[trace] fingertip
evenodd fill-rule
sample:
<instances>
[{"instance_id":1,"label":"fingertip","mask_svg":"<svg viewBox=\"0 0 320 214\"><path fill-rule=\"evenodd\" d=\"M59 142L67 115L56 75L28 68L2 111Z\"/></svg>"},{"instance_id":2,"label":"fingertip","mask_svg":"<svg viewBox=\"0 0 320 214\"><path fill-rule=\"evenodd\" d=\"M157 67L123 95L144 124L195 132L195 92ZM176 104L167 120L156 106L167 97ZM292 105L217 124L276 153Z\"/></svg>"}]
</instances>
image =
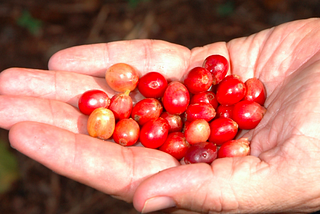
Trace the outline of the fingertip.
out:
<instances>
[{"instance_id":1,"label":"fingertip","mask_svg":"<svg viewBox=\"0 0 320 214\"><path fill-rule=\"evenodd\" d=\"M59 65L64 62L61 61L64 59L64 54L65 50L69 49L68 47L67 49L63 49L56 52L49 58L48 65L48 69L51 70L60 70Z\"/></svg>"},{"instance_id":2,"label":"fingertip","mask_svg":"<svg viewBox=\"0 0 320 214\"><path fill-rule=\"evenodd\" d=\"M59 51L55 53L49 58L48 65L48 69L51 70L57 70L55 69L55 65L57 58L56 60L57 56L57 55Z\"/></svg>"},{"instance_id":3,"label":"fingertip","mask_svg":"<svg viewBox=\"0 0 320 214\"><path fill-rule=\"evenodd\" d=\"M184 206L187 206L181 202L189 199L193 197L194 192L193 192L195 184L197 187L197 183L203 183L203 179L204 180L210 176L210 165L206 164L195 164L191 165L181 165L164 170L150 177L140 184L135 193L133 199L133 204L136 210L143 213L148 213L169 208L176 207L177 204Z\"/></svg>"},{"instance_id":4,"label":"fingertip","mask_svg":"<svg viewBox=\"0 0 320 214\"><path fill-rule=\"evenodd\" d=\"M88 45L80 45L82 46L78 46L70 47L59 50L53 54L50 58L48 62L48 68L49 70L70 71L75 71L81 67L77 65L86 59L85 52L83 54L83 49L86 50Z\"/></svg>"},{"instance_id":5,"label":"fingertip","mask_svg":"<svg viewBox=\"0 0 320 214\"><path fill-rule=\"evenodd\" d=\"M106 66L105 62L106 58L105 48L105 44L91 44L86 45L82 45L66 48L58 51L51 56L48 62L48 66L49 70L64 71L68 71L73 72L100 77L104 76Z\"/></svg>"},{"instance_id":6,"label":"fingertip","mask_svg":"<svg viewBox=\"0 0 320 214\"><path fill-rule=\"evenodd\" d=\"M10 86L10 79L12 75L12 73L17 69L15 68L8 68L6 69L1 72L0 73L0 94L5 94L8 89Z\"/></svg>"},{"instance_id":7,"label":"fingertip","mask_svg":"<svg viewBox=\"0 0 320 214\"><path fill-rule=\"evenodd\" d=\"M15 124L10 128L9 132L8 137L11 147L15 149L20 151L23 150L23 146L26 146L28 141L25 144L23 140L29 138L23 134L27 134L28 135L35 132L32 132L34 126L33 122L29 122L23 121L25 122L20 122Z\"/></svg>"}]
</instances>

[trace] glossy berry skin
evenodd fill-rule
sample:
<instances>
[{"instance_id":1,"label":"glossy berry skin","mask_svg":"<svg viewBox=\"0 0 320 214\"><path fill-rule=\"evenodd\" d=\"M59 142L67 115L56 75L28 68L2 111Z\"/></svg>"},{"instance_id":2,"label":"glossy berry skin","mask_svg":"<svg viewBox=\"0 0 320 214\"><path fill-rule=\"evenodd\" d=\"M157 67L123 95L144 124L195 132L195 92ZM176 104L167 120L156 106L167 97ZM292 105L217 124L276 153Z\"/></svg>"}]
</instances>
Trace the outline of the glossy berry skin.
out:
<instances>
[{"instance_id":1,"label":"glossy berry skin","mask_svg":"<svg viewBox=\"0 0 320 214\"><path fill-rule=\"evenodd\" d=\"M183 113L187 108L189 104L190 100L190 95L188 89L182 83L177 81L172 81L174 82L169 83L167 87L163 96L162 101L164 107L166 111L172 114L176 114L179 115Z\"/></svg>"},{"instance_id":2,"label":"glossy berry skin","mask_svg":"<svg viewBox=\"0 0 320 214\"><path fill-rule=\"evenodd\" d=\"M242 100L246 93L246 87L244 83L238 78L230 75L231 76L228 76L220 82L217 89L216 96L218 102L223 105L232 105Z\"/></svg>"},{"instance_id":3,"label":"glossy berry skin","mask_svg":"<svg viewBox=\"0 0 320 214\"><path fill-rule=\"evenodd\" d=\"M256 78L250 78L245 82L246 88L246 94L244 98L243 98L244 100L253 101L259 103L260 105L264 105L266 98L266 90L263 83L258 79Z\"/></svg>"},{"instance_id":4,"label":"glossy berry skin","mask_svg":"<svg viewBox=\"0 0 320 214\"><path fill-rule=\"evenodd\" d=\"M164 143L167 138L169 130L169 126L168 122L164 119L160 117L158 118L150 121L144 124L141 129L140 134L140 141L142 145L148 148L154 148L154 149L159 147Z\"/></svg>"},{"instance_id":5,"label":"glossy berry skin","mask_svg":"<svg viewBox=\"0 0 320 214\"><path fill-rule=\"evenodd\" d=\"M213 79L213 85L217 85L218 84L223 80L227 73L229 68L229 64L227 59L224 56L220 55L210 55L205 59L203 63L203 67L207 69L210 73L211 72Z\"/></svg>"},{"instance_id":6,"label":"glossy berry skin","mask_svg":"<svg viewBox=\"0 0 320 214\"><path fill-rule=\"evenodd\" d=\"M138 83L139 77L139 76L136 70L131 66L125 63L118 63L114 64L108 68L105 74L105 77L107 84L115 91L124 93L127 90L133 91L136 87Z\"/></svg>"},{"instance_id":7,"label":"glossy berry skin","mask_svg":"<svg viewBox=\"0 0 320 214\"><path fill-rule=\"evenodd\" d=\"M114 131L115 125L115 119L114 115L112 111L108 109L100 107L100 108L95 109L90 115L87 122L87 128L88 134L92 137L98 138L104 140L105 140L109 139L112 135Z\"/></svg>"},{"instance_id":8,"label":"glossy berry skin","mask_svg":"<svg viewBox=\"0 0 320 214\"><path fill-rule=\"evenodd\" d=\"M244 100L234 105L232 118L238 125L240 129L245 129L247 130L255 128L259 123L263 117L266 112L265 108L259 104L255 102L249 101Z\"/></svg>"},{"instance_id":9,"label":"glossy berry skin","mask_svg":"<svg viewBox=\"0 0 320 214\"><path fill-rule=\"evenodd\" d=\"M212 76L210 72L206 69L202 67L195 67L189 71L185 79L184 80L184 84L192 94L195 94L206 91L209 89L212 84Z\"/></svg>"},{"instance_id":10,"label":"glossy berry skin","mask_svg":"<svg viewBox=\"0 0 320 214\"><path fill-rule=\"evenodd\" d=\"M113 111L116 120L120 120L122 119L129 118L131 114L132 108L133 108L132 99L129 95L129 94L130 91L128 89L125 93L117 94L116 94L111 98L110 103L109 109Z\"/></svg>"},{"instance_id":11,"label":"glossy berry skin","mask_svg":"<svg viewBox=\"0 0 320 214\"><path fill-rule=\"evenodd\" d=\"M216 111L216 114L217 118L222 117L231 118L233 114L233 107L235 106L231 105L227 105L229 106L223 105L219 105Z\"/></svg>"},{"instance_id":12,"label":"glossy berry skin","mask_svg":"<svg viewBox=\"0 0 320 214\"><path fill-rule=\"evenodd\" d=\"M139 124L131 118L127 118L129 119L125 119L119 120L116 124L115 129L113 135L113 140L117 143L123 146L129 146L133 145L137 142L139 138L140 128Z\"/></svg>"},{"instance_id":13,"label":"glossy berry skin","mask_svg":"<svg viewBox=\"0 0 320 214\"><path fill-rule=\"evenodd\" d=\"M241 157L249 155L250 151L250 143L247 138L240 138L240 139L228 141L221 145L218 152L218 158L233 157Z\"/></svg>"},{"instance_id":14,"label":"glossy berry skin","mask_svg":"<svg viewBox=\"0 0 320 214\"><path fill-rule=\"evenodd\" d=\"M204 119L209 122L211 120L215 117L216 113L214 108L211 104L207 103L194 103L196 104L191 104L187 107L186 112L186 117L187 121L193 121L197 119Z\"/></svg>"},{"instance_id":15,"label":"glossy berry skin","mask_svg":"<svg viewBox=\"0 0 320 214\"><path fill-rule=\"evenodd\" d=\"M187 151L183 159L185 164L201 163L205 163L210 164L217 158L217 151L218 153L217 147L215 144L206 142L201 142L203 143L199 143L192 145L191 146Z\"/></svg>"},{"instance_id":16,"label":"glossy berry skin","mask_svg":"<svg viewBox=\"0 0 320 214\"><path fill-rule=\"evenodd\" d=\"M147 98L158 98L162 97L166 88L168 84L166 78L161 74L157 72L150 72L141 77L138 83L138 89L143 96Z\"/></svg>"},{"instance_id":17,"label":"glossy berry skin","mask_svg":"<svg viewBox=\"0 0 320 214\"><path fill-rule=\"evenodd\" d=\"M184 132L186 139L188 143L193 144L207 141L210 135L210 128L209 124L206 120L202 119L198 119L189 123L186 127Z\"/></svg>"},{"instance_id":18,"label":"glossy berry skin","mask_svg":"<svg viewBox=\"0 0 320 214\"><path fill-rule=\"evenodd\" d=\"M165 142L159 149L160 150L167 153L171 155L178 160L182 159L185 155L187 151L190 147L190 145L186 140L184 134L181 132L172 132L171 134L170 132Z\"/></svg>"},{"instance_id":19,"label":"glossy berry skin","mask_svg":"<svg viewBox=\"0 0 320 214\"><path fill-rule=\"evenodd\" d=\"M90 115L94 110L100 107L108 108L110 104L110 99L107 94L103 91L95 89L91 90L89 90L83 93L80 97L78 101L78 107L80 111L81 112L86 115Z\"/></svg>"},{"instance_id":20,"label":"glossy berry skin","mask_svg":"<svg viewBox=\"0 0 320 214\"><path fill-rule=\"evenodd\" d=\"M183 122L181 117L182 116L178 115L171 114L167 112L164 112L159 116L167 120L168 123L170 127L169 132L178 132L182 131L183 126Z\"/></svg>"},{"instance_id":21,"label":"glossy berry skin","mask_svg":"<svg viewBox=\"0 0 320 214\"><path fill-rule=\"evenodd\" d=\"M218 105L218 103L214 92L210 91L207 91L203 92L196 94L191 97L190 104L200 103L205 102L203 103L208 103L212 105L214 109L217 109Z\"/></svg>"},{"instance_id":22,"label":"glossy berry skin","mask_svg":"<svg viewBox=\"0 0 320 214\"><path fill-rule=\"evenodd\" d=\"M135 104L132 110L131 115L132 118L140 124L138 125L143 125L147 122L151 120L156 119L160 116L163 110L163 108L161 104L157 99L153 98L146 98L139 101L139 102Z\"/></svg>"},{"instance_id":23,"label":"glossy berry skin","mask_svg":"<svg viewBox=\"0 0 320 214\"><path fill-rule=\"evenodd\" d=\"M238 125L235 121L231 120L233 119L221 117L214 120L209 124L210 126L210 135L208 141L217 145L221 145L226 142L233 139L236 135L238 131Z\"/></svg>"}]
</instances>

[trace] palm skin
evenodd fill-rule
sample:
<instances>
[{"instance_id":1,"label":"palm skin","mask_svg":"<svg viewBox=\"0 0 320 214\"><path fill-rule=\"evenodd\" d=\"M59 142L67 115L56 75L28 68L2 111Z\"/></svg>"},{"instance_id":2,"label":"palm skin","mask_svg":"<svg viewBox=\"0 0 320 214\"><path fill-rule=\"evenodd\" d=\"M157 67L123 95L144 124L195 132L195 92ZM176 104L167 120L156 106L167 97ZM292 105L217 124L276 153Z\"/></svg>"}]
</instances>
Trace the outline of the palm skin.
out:
<instances>
[{"instance_id":1,"label":"palm skin","mask_svg":"<svg viewBox=\"0 0 320 214\"><path fill-rule=\"evenodd\" d=\"M226 43L216 43L190 50L184 47L162 41L140 40L81 46L63 50L54 55L49 62L49 71L15 68L3 71L0 75L0 128L10 129L9 138L13 147L58 173L86 184L122 200L133 203L138 211L148 212L166 208L167 212L180 213L241 213L310 212L320 209L320 186L317 181L320 176L320 116L319 112L320 106L320 44L319 19L310 19L288 23L256 34L249 37L236 39ZM185 73L195 66L200 66L204 58L211 54L222 54L230 60L232 73L242 76L244 80L254 76L264 82L267 90L268 97L266 101L267 112L258 127L244 134L251 140L251 157L217 159L210 165L204 164L182 165L169 155L159 151L140 147L123 147L113 143L92 138L86 135L86 116L80 114L76 108L79 96L88 89L100 88L108 92L110 96L114 93L105 85L104 74L105 69L116 62L125 62L137 68L141 75L151 71L162 72L169 80L182 80ZM136 93L135 100L141 99Z\"/></svg>"}]
</instances>

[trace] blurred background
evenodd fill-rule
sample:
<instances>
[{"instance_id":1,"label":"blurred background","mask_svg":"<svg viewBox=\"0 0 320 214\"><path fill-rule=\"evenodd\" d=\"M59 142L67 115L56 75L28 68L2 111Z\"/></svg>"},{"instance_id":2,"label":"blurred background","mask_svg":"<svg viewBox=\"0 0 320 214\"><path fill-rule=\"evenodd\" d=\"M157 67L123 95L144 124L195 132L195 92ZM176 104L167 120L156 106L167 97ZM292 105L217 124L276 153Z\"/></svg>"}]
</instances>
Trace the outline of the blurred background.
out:
<instances>
[{"instance_id":1,"label":"blurred background","mask_svg":"<svg viewBox=\"0 0 320 214\"><path fill-rule=\"evenodd\" d=\"M97 0L0 0L0 71L10 67L24 67L42 69L47 69L47 64L50 56L59 50L76 45L134 39L159 39L183 45L191 48L219 41L228 41L235 38L249 35L285 22L301 19L320 16L320 0L263 0L255 1L231 0ZM91 188L54 173L36 162L10 148L8 140L8 131L0 129L0 213L7 214L53 214L57 213L76 214L84 214L88 213L97 214L138 214L131 205L99 192Z\"/></svg>"}]
</instances>

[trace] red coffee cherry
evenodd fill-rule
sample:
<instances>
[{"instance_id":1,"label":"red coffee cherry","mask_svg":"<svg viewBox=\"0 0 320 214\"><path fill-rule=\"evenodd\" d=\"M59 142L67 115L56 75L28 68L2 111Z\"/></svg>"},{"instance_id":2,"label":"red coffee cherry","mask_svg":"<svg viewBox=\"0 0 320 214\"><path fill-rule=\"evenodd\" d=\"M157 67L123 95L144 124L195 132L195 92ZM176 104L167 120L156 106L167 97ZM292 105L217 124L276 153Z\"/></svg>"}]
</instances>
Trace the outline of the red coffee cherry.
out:
<instances>
[{"instance_id":1,"label":"red coffee cherry","mask_svg":"<svg viewBox=\"0 0 320 214\"><path fill-rule=\"evenodd\" d=\"M167 112L164 112L159 116L167 120L168 123L170 127L169 132L181 132L183 127L183 123L182 119L180 115L177 115L171 114Z\"/></svg>"},{"instance_id":2,"label":"red coffee cherry","mask_svg":"<svg viewBox=\"0 0 320 214\"><path fill-rule=\"evenodd\" d=\"M238 125L240 129L252 129L256 127L262 119L265 113L266 113L266 109L262 106L259 104L255 102L244 100L234 105L233 111L232 118Z\"/></svg>"},{"instance_id":3,"label":"red coffee cherry","mask_svg":"<svg viewBox=\"0 0 320 214\"><path fill-rule=\"evenodd\" d=\"M142 95L148 98L158 98L162 97L166 88L168 84L166 78L161 74L157 72L150 72L141 77L138 83L138 89Z\"/></svg>"},{"instance_id":4,"label":"red coffee cherry","mask_svg":"<svg viewBox=\"0 0 320 214\"><path fill-rule=\"evenodd\" d=\"M206 142L203 142L192 145L189 149L188 149L183 159L184 163L186 164L201 163L205 163L210 164L217 158L217 154L218 152L217 147L215 144Z\"/></svg>"},{"instance_id":5,"label":"red coffee cherry","mask_svg":"<svg viewBox=\"0 0 320 214\"><path fill-rule=\"evenodd\" d=\"M195 94L206 91L209 89L212 84L212 76L210 72L206 69L202 67L195 67L189 71L185 79L184 80L184 84L188 89L190 93Z\"/></svg>"},{"instance_id":6,"label":"red coffee cherry","mask_svg":"<svg viewBox=\"0 0 320 214\"><path fill-rule=\"evenodd\" d=\"M233 105L227 105L229 106L223 105L219 105L217 109L216 114L218 118L221 117L231 118L233 113L232 114L233 110Z\"/></svg>"},{"instance_id":7,"label":"red coffee cherry","mask_svg":"<svg viewBox=\"0 0 320 214\"><path fill-rule=\"evenodd\" d=\"M148 148L154 148L154 149L159 147L164 143L167 138L169 130L169 126L168 122L164 119L160 117L158 118L150 121L144 124L141 129L140 134L140 141L142 145Z\"/></svg>"},{"instance_id":8,"label":"red coffee cherry","mask_svg":"<svg viewBox=\"0 0 320 214\"><path fill-rule=\"evenodd\" d=\"M103 91L95 89L91 90L89 90L83 93L80 97L78 101L78 107L81 113L86 114L84 115L89 115L96 109L100 107L108 108L110 104L110 99L107 94Z\"/></svg>"},{"instance_id":9,"label":"red coffee cherry","mask_svg":"<svg viewBox=\"0 0 320 214\"><path fill-rule=\"evenodd\" d=\"M166 111L172 114L176 114L179 115L183 113L187 108L189 104L190 100L190 95L188 89L182 83L177 81L172 81L174 82L169 83L162 99L162 102L164 107Z\"/></svg>"},{"instance_id":10,"label":"red coffee cherry","mask_svg":"<svg viewBox=\"0 0 320 214\"><path fill-rule=\"evenodd\" d=\"M228 76L224 79L221 82L218 86L216 94L217 101L221 104L224 105L232 105L242 100L246 93L246 87L244 83L238 78L235 76L232 75Z\"/></svg>"},{"instance_id":11,"label":"red coffee cherry","mask_svg":"<svg viewBox=\"0 0 320 214\"><path fill-rule=\"evenodd\" d=\"M191 97L190 104L198 103L205 102L203 103L208 103L212 105L214 109L217 109L218 105L218 103L214 92L210 91L207 91L203 92L196 94Z\"/></svg>"},{"instance_id":12,"label":"red coffee cherry","mask_svg":"<svg viewBox=\"0 0 320 214\"><path fill-rule=\"evenodd\" d=\"M209 122L211 120L215 117L216 113L214 108L211 104L207 103L194 103L196 104L191 104L187 107L186 112L186 119L189 121L193 121L197 119L204 119Z\"/></svg>"},{"instance_id":13,"label":"red coffee cherry","mask_svg":"<svg viewBox=\"0 0 320 214\"><path fill-rule=\"evenodd\" d=\"M113 140L117 143L123 146L129 146L133 145L137 142L139 138L140 128L138 123L131 118L127 118L129 119L123 119L119 120L116 124L115 129L113 133Z\"/></svg>"},{"instance_id":14,"label":"red coffee cherry","mask_svg":"<svg viewBox=\"0 0 320 214\"><path fill-rule=\"evenodd\" d=\"M177 159L178 160L182 159L185 155L187 151L190 147L190 145L186 140L184 134L181 132L173 132L169 134L165 142L159 149L160 150L165 152L171 155Z\"/></svg>"},{"instance_id":15,"label":"red coffee cherry","mask_svg":"<svg viewBox=\"0 0 320 214\"><path fill-rule=\"evenodd\" d=\"M229 68L229 64L227 59L223 56L219 55L211 55L206 58L203 63L203 67L207 69L207 70L211 72L213 79L213 85L216 85L220 83L225 77L227 73Z\"/></svg>"},{"instance_id":16,"label":"red coffee cherry","mask_svg":"<svg viewBox=\"0 0 320 214\"><path fill-rule=\"evenodd\" d=\"M240 157L249 155L250 151L250 143L247 138L240 138L240 139L228 141L221 145L218 152L218 158L231 157Z\"/></svg>"},{"instance_id":17,"label":"red coffee cherry","mask_svg":"<svg viewBox=\"0 0 320 214\"><path fill-rule=\"evenodd\" d=\"M209 124L210 126L210 135L208 141L216 144L217 145L221 145L226 142L230 140L234 139L238 131L238 124L234 121L232 119L228 118L221 117L214 120Z\"/></svg>"},{"instance_id":18,"label":"red coffee cherry","mask_svg":"<svg viewBox=\"0 0 320 214\"><path fill-rule=\"evenodd\" d=\"M246 94L243 99L245 100L252 101L259 103L260 105L264 105L264 103L266 99L266 90L263 83L258 79L256 78L250 78L245 82L246 88L247 89Z\"/></svg>"},{"instance_id":19,"label":"red coffee cherry","mask_svg":"<svg viewBox=\"0 0 320 214\"><path fill-rule=\"evenodd\" d=\"M110 103L109 109L113 112L116 120L120 120L122 119L129 118L131 114L132 108L133 108L132 99L129 95L130 91L128 89L125 93L117 94L116 94L111 98Z\"/></svg>"},{"instance_id":20,"label":"red coffee cherry","mask_svg":"<svg viewBox=\"0 0 320 214\"><path fill-rule=\"evenodd\" d=\"M132 110L131 115L132 118L140 124L138 125L142 125L151 120L156 119L160 116L163 110L163 108L161 104L157 99L153 98L146 98L136 103Z\"/></svg>"}]
</instances>

